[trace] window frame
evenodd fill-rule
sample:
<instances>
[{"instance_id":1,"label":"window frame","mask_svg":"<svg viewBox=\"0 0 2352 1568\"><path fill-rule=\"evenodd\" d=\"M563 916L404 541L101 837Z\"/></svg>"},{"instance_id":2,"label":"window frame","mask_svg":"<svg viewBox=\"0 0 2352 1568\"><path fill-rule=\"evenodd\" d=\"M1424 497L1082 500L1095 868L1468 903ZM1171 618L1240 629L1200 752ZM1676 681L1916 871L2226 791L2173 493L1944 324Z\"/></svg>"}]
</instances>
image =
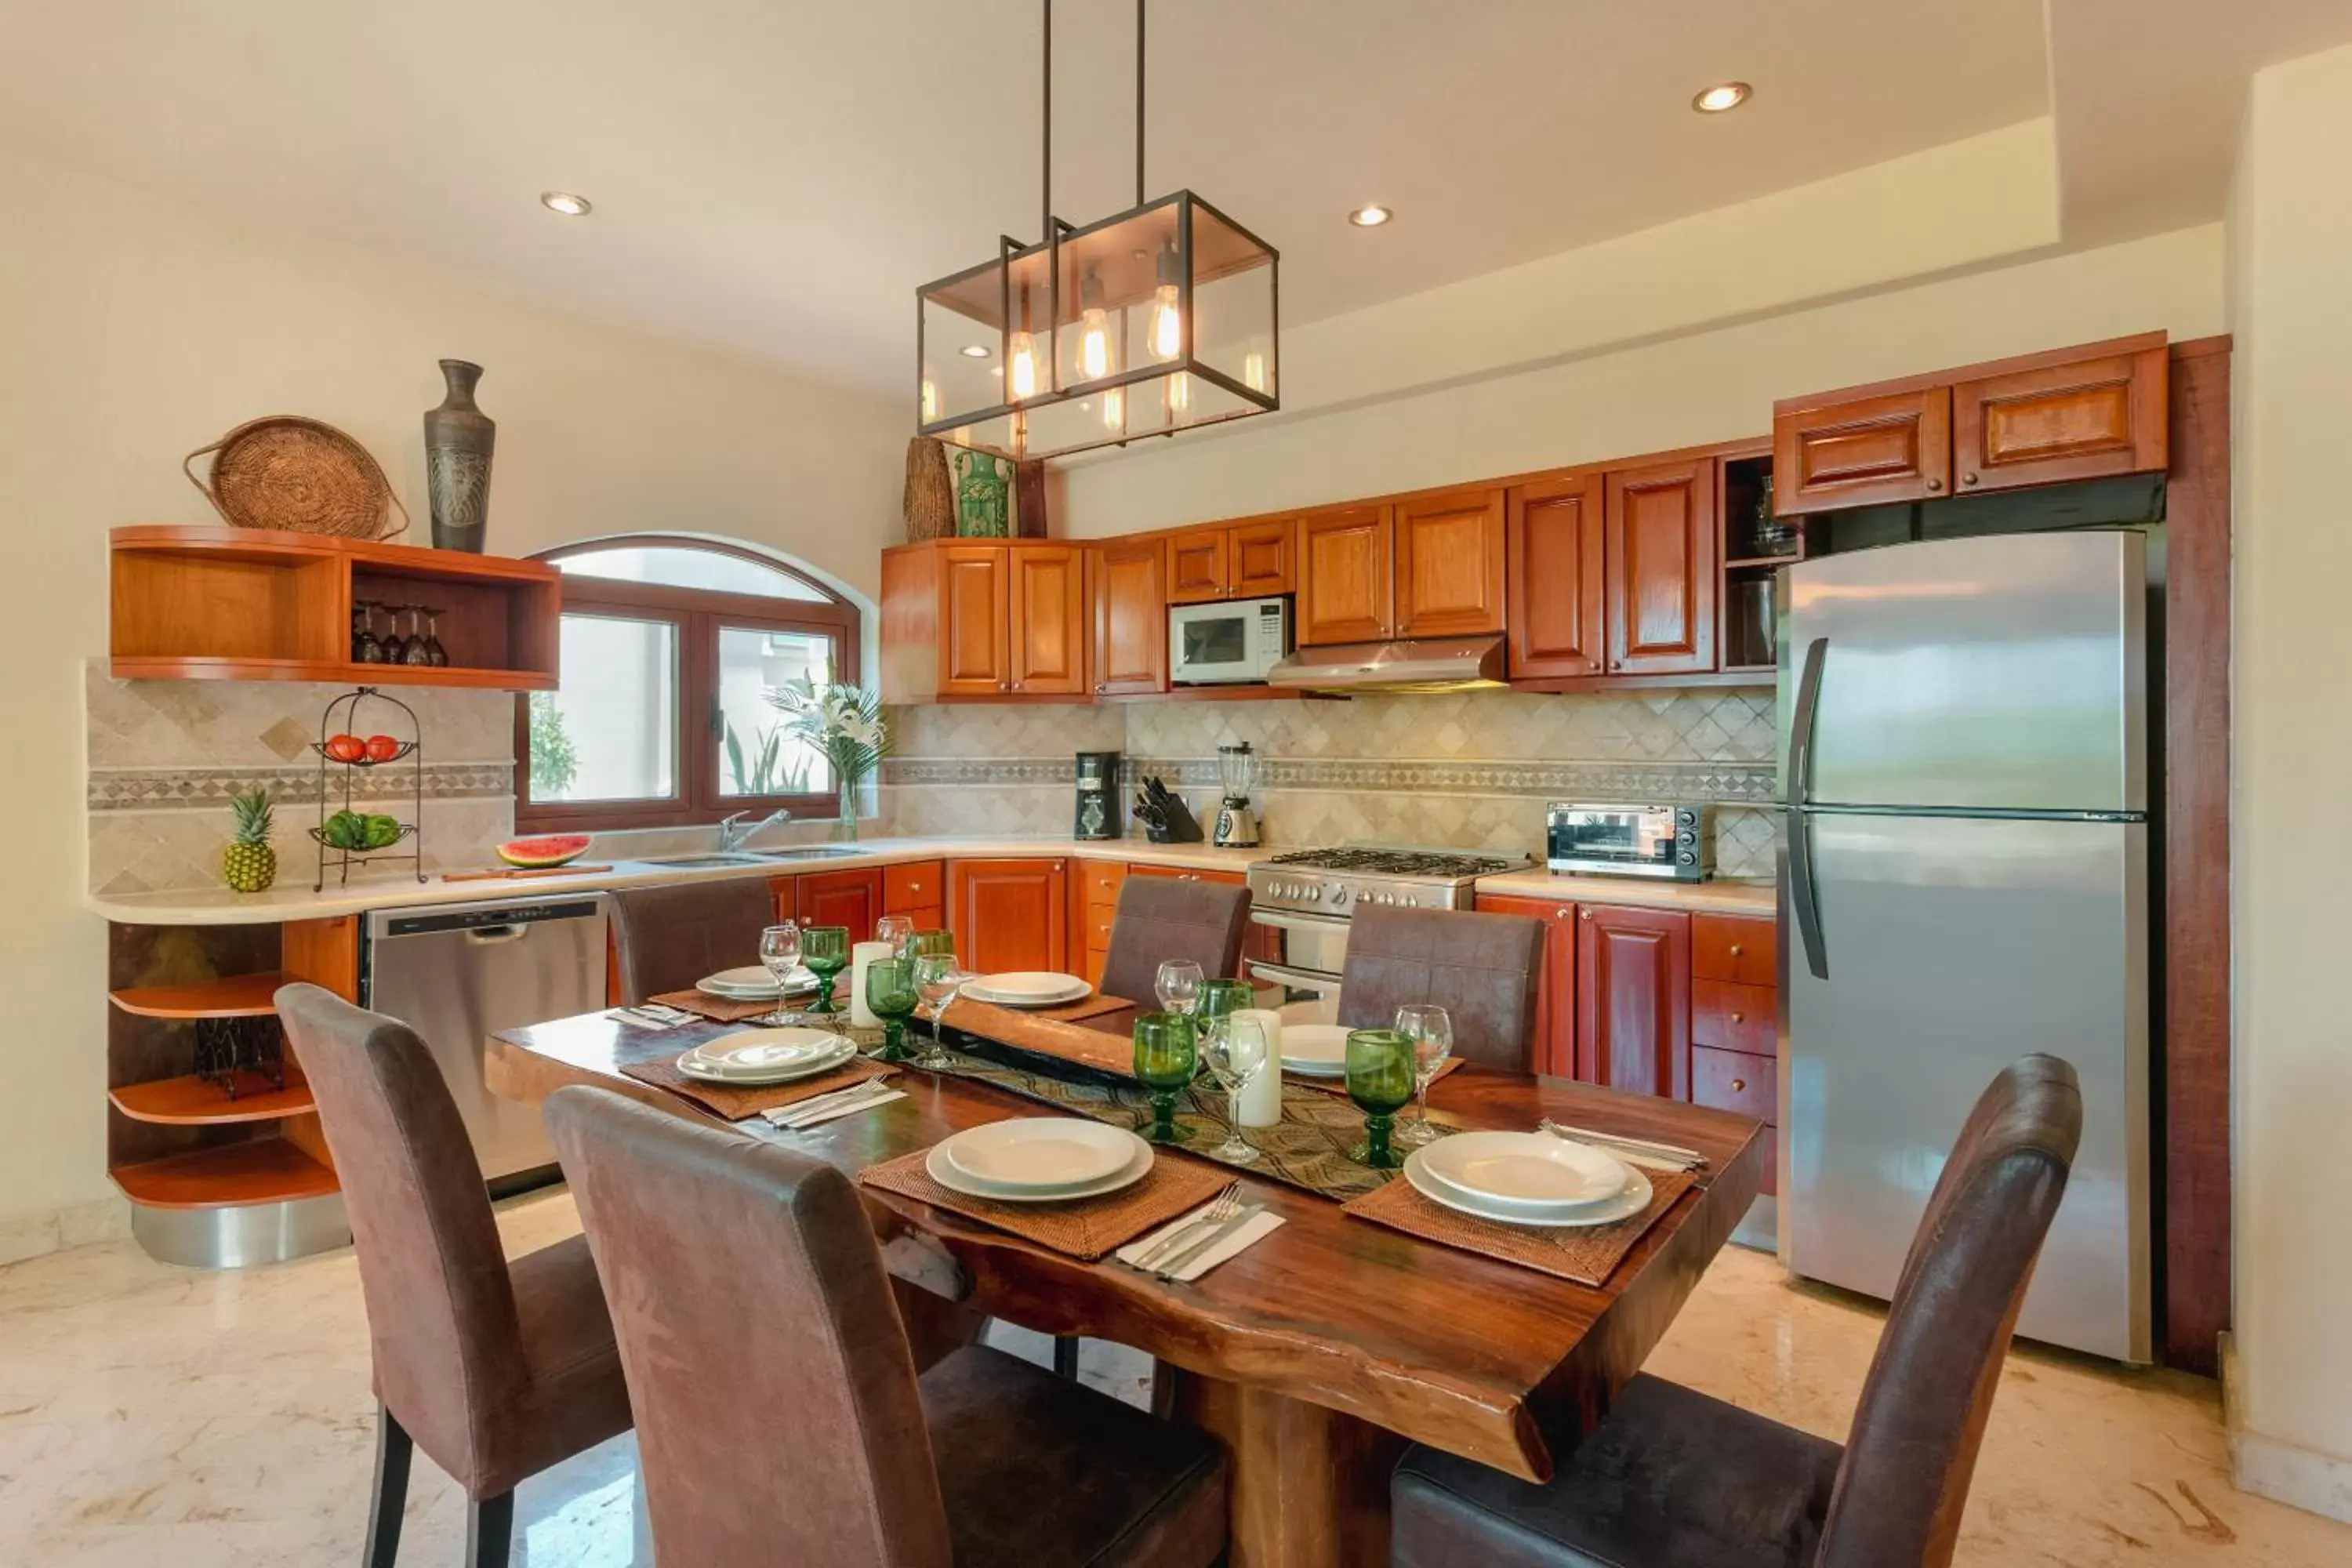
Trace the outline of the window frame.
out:
<instances>
[{"instance_id":1,"label":"window frame","mask_svg":"<svg viewBox=\"0 0 2352 1568\"><path fill-rule=\"evenodd\" d=\"M820 581L760 552L692 537L638 533L581 542L541 552L535 559L555 563L569 555L621 548L684 549L729 555L790 575L827 596L824 603L565 574L562 578L559 614L582 613L670 623L677 627L677 675L674 706L677 793L673 796L574 802L534 802L530 784L530 702L515 703L515 826L519 833L613 831L709 825L735 811L761 816L783 808L798 818L832 819L838 812L838 790L769 795L723 795L719 728L719 633L725 627L826 637L835 645L835 680L858 684L862 625L860 611Z\"/></svg>"}]
</instances>

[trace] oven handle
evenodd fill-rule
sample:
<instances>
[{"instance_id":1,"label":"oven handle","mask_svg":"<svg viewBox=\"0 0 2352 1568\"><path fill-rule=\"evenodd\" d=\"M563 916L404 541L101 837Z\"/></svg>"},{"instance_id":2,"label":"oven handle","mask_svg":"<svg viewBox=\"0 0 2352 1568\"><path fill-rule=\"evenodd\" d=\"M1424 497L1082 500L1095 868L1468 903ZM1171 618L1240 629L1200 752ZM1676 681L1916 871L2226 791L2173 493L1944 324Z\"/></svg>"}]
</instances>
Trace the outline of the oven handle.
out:
<instances>
[{"instance_id":1,"label":"oven handle","mask_svg":"<svg viewBox=\"0 0 2352 1568\"><path fill-rule=\"evenodd\" d=\"M1337 994L1341 983L1340 978L1252 959L1245 961L1254 976L1324 994Z\"/></svg>"},{"instance_id":2,"label":"oven handle","mask_svg":"<svg viewBox=\"0 0 2352 1568\"><path fill-rule=\"evenodd\" d=\"M1252 922L1283 930L1297 930L1327 934L1337 930L1344 930L1349 923L1345 918L1291 915L1252 908L1248 918Z\"/></svg>"}]
</instances>

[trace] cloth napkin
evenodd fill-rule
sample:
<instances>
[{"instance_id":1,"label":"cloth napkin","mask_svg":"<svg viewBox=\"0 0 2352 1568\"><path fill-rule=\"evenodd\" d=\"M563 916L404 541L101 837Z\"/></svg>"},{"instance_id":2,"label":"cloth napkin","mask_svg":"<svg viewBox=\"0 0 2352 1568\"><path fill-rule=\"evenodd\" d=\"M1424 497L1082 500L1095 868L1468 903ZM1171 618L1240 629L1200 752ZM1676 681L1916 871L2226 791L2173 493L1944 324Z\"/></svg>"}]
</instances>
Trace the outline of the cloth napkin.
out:
<instances>
[{"instance_id":1,"label":"cloth napkin","mask_svg":"<svg viewBox=\"0 0 2352 1568\"><path fill-rule=\"evenodd\" d=\"M1189 1284L1265 1238L1286 1223L1282 1215L1267 1211L1257 1215L1214 1247L1196 1257L1171 1279ZM1117 1250L1115 1256L1132 1266L1163 1237L1192 1221L1209 1206L1204 1204Z\"/></svg>"}]
</instances>

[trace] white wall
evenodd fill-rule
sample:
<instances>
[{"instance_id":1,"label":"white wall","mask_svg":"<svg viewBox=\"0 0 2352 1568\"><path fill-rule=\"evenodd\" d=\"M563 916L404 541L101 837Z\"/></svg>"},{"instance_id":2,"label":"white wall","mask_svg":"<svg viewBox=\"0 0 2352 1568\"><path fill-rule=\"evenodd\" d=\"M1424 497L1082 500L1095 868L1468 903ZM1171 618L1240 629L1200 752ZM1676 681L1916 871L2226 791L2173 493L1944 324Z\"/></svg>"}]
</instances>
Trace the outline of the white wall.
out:
<instances>
[{"instance_id":1,"label":"white wall","mask_svg":"<svg viewBox=\"0 0 2352 1568\"><path fill-rule=\"evenodd\" d=\"M2352 515L2345 461L2352 401L2352 206L2346 195L2345 151L2352 146L2352 47L2262 70L2254 79L2230 216L2234 389L2233 824L2235 996L2233 1242L2235 1252L2233 1439L2241 1486L2352 1520L2352 1337L2344 1320L2352 1294L2352 1016L2344 1008L2342 942L2352 927L2352 816L2344 803L2352 770L2352 730L2325 702L2325 679L2352 658L2344 593L2352 577Z\"/></svg>"},{"instance_id":2,"label":"white wall","mask_svg":"<svg viewBox=\"0 0 2352 1568\"><path fill-rule=\"evenodd\" d=\"M83 785L79 662L106 649L105 529L131 522L217 521L178 471L179 457L257 414L305 412L350 431L383 461L426 542L420 415L442 396L436 358L469 358L486 365L480 402L499 423L489 548L511 555L577 537L646 528L688 529L768 542L870 592L878 575L877 547L896 537L907 421L903 405L826 390L724 354L681 348L375 256L217 221L170 199L0 152L0 518L13 579L0 610L7 762L0 770L0 815L10 847L0 915L0 1256L40 1242L38 1216L110 1195L103 1170L104 924L81 910Z\"/></svg>"}]
</instances>

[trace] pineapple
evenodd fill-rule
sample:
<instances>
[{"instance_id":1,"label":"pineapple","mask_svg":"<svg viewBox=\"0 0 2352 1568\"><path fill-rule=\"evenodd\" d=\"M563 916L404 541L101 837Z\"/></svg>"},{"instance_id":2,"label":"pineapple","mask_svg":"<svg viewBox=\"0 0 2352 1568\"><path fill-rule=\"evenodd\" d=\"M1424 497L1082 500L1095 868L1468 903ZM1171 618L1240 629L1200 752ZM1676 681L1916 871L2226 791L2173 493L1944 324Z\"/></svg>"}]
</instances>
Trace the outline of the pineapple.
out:
<instances>
[{"instance_id":1,"label":"pineapple","mask_svg":"<svg viewBox=\"0 0 2352 1568\"><path fill-rule=\"evenodd\" d=\"M277 871L277 855L268 841L273 827L272 804L267 791L259 788L232 795L230 803L235 820L234 838L224 852L224 879L233 890L250 893L262 891L272 886Z\"/></svg>"}]
</instances>

